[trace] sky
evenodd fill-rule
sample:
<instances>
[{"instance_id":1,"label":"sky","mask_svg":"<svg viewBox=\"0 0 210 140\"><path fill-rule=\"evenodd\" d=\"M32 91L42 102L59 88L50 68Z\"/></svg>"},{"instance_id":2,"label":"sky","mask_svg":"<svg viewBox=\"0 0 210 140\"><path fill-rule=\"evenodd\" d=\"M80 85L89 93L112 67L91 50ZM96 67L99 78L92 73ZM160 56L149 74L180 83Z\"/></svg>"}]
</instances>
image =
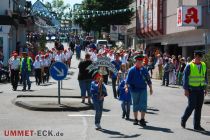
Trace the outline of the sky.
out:
<instances>
[{"instance_id":1,"label":"sky","mask_svg":"<svg viewBox=\"0 0 210 140\"><path fill-rule=\"evenodd\" d=\"M64 0L64 3L67 4L68 3L72 6L76 3L80 3L84 0ZM51 2L53 0L43 0L43 2L45 3L46 2ZM32 3L33 4L38 0L30 0ZM42 0L39 0L41 1L42 1Z\"/></svg>"}]
</instances>

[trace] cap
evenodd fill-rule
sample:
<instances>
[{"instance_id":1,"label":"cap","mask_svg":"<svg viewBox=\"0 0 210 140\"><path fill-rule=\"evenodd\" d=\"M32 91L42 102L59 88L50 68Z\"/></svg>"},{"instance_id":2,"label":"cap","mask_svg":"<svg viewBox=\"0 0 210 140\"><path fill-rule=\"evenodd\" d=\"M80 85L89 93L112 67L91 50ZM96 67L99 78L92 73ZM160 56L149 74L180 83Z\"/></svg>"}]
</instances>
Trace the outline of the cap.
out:
<instances>
[{"instance_id":1,"label":"cap","mask_svg":"<svg viewBox=\"0 0 210 140\"><path fill-rule=\"evenodd\" d=\"M137 54L139 55L134 56L135 61L136 60L143 61L144 57L142 54Z\"/></svg>"},{"instance_id":2,"label":"cap","mask_svg":"<svg viewBox=\"0 0 210 140\"><path fill-rule=\"evenodd\" d=\"M194 53L194 55L198 55L201 56L206 53L202 50L195 50Z\"/></svg>"},{"instance_id":3,"label":"cap","mask_svg":"<svg viewBox=\"0 0 210 140\"><path fill-rule=\"evenodd\" d=\"M27 54L27 52L22 52L22 54Z\"/></svg>"}]
</instances>

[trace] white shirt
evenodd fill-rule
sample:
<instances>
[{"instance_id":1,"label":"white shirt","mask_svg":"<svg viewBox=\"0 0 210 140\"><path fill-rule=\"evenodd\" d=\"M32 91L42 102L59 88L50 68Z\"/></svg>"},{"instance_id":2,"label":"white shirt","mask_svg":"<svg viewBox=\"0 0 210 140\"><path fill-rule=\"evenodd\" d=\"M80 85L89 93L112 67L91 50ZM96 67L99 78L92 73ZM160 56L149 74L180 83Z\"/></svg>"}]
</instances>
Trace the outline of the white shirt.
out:
<instances>
[{"instance_id":1,"label":"white shirt","mask_svg":"<svg viewBox=\"0 0 210 140\"><path fill-rule=\"evenodd\" d=\"M36 60L35 61L33 64L34 69L41 69L41 62Z\"/></svg>"},{"instance_id":2,"label":"white shirt","mask_svg":"<svg viewBox=\"0 0 210 140\"><path fill-rule=\"evenodd\" d=\"M49 59L44 59L43 65L45 66L43 67L47 67L50 66Z\"/></svg>"},{"instance_id":3,"label":"white shirt","mask_svg":"<svg viewBox=\"0 0 210 140\"><path fill-rule=\"evenodd\" d=\"M68 59L70 59L72 57L73 53L71 50L68 50L67 55L68 53Z\"/></svg>"},{"instance_id":4,"label":"white shirt","mask_svg":"<svg viewBox=\"0 0 210 140\"><path fill-rule=\"evenodd\" d=\"M68 61L68 53L64 53L66 54L63 54L64 58L64 61Z\"/></svg>"},{"instance_id":5,"label":"white shirt","mask_svg":"<svg viewBox=\"0 0 210 140\"><path fill-rule=\"evenodd\" d=\"M93 52L91 56L91 60L93 61L97 61L97 55Z\"/></svg>"},{"instance_id":6,"label":"white shirt","mask_svg":"<svg viewBox=\"0 0 210 140\"><path fill-rule=\"evenodd\" d=\"M60 53L58 56L58 53L55 57L55 61L60 62L62 62L62 57Z\"/></svg>"},{"instance_id":7,"label":"white shirt","mask_svg":"<svg viewBox=\"0 0 210 140\"><path fill-rule=\"evenodd\" d=\"M16 70L18 70L20 66L20 59L16 58L17 59L12 58L14 59L9 61L11 62L9 63L11 67L11 69Z\"/></svg>"},{"instance_id":8,"label":"white shirt","mask_svg":"<svg viewBox=\"0 0 210 140\"><path fill-rule=\"evenodd\" d=\"M109 53L108 57L112 60L111 61L115 60L115 58L114 54L110 55Z\"/></svg>"},{"instance_id":9,"label":"white shirt","mask_svg":"<svg viewBox=\"0 0 210 140\"><path fill-rule=\"evenodd\" d=\"M126 64L127 60L126 54L125 56L124 54L121 58L122 64Z\"/></svg>"}]
</instances>

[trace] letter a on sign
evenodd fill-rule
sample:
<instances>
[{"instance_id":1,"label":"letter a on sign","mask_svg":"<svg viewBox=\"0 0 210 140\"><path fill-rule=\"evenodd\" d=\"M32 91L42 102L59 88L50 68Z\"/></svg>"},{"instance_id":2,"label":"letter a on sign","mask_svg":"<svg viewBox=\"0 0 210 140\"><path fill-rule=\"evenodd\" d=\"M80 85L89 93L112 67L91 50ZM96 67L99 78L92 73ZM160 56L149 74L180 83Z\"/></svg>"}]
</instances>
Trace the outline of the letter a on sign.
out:
<instances>
[{"instance_id":1,"label":"letter a on sign","mask_svg":"<svg viewBox=\"0 0 210 140\"><path fill-rule=\"evenodd\" d=\"M192 7L192 8L187 9L187 15L186 13L184 22L188 24L192 22L193 22L197 24L198 24L199 21L198 16L198 10L196 8Z\"/></svg>"}]
</instances>

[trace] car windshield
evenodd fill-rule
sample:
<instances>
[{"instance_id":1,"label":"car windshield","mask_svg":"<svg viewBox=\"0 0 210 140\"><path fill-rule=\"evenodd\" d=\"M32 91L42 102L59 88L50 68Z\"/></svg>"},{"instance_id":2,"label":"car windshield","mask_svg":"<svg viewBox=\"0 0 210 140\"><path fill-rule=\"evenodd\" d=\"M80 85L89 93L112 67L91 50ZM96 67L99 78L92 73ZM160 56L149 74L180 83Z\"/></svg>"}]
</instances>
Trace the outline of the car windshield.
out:
<instances>
[{"instance_id":1,"label":"car windshield","mask_svg":"<svg viewBox=\"0 0 210 140\"><path fill-rule=\"evenodd\" d=\"M99 41L98 44L107 44L107 41Z\"/></svg>"}]
</instances>

